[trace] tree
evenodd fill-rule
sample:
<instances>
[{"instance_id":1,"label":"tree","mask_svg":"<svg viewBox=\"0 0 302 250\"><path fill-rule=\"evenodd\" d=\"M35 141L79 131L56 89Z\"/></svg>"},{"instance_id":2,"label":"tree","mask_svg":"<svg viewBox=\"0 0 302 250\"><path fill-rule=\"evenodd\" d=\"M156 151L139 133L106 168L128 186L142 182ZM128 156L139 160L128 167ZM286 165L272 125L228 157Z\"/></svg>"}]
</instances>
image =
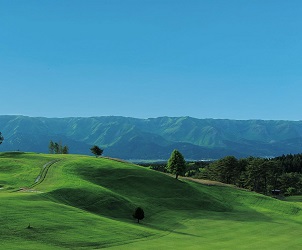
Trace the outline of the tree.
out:
<instances>
[{"instance_id":1,"label":"tree","mask_svg":"<svg viewBox=\"0 0 302 250\"><path fill-rule=\"evenodd\" d=\"M179 151L175 149L171 154L170 158L169 158L167 166L167 170L173 174L174 174L177 176L174 178L178 179L178 176L184 174L186 167L186 163L183 156Z\"/></svg>"},{"instance_id":2,"label":"tree","mask_svg":"<svg viewBox=\"0 0 302 250\"><path fill-rule=\"evenodd\" d=\"M67 145L65 145L62 149L62 154L68 154L69 153L69 149Z\"/></svg>"},{"instance_id":3,"label":"tree","mask_svg":"<svg viewBox=\"0 0 302 250\"><path fill-rule=\"evenodd\" d=\"M4 136L3 138L1 131L0 134L0 143L1 145L4 139Z\"/></svg>"},{"instance_id":4,"label":"tree","mask_svg":"<svg viewBox=\"0 0 302 250\"><path fill-rule=\"evenodd\" d=\"M235 184L238 179L239 179L240 175L240 170L239 166L238 161L234 156L227 156L225 157L212 163L211 162L212 178L218 181L223 182L229 184Z\"/></svg>"},{"instance_id":5,"label":"tree","mask_svg":"<svg viewBox=\"0 0 302 250\"><path fill-rule=\"evenodd\" d=\"M61 140L58 144L58 154L62 154L63 152L63 148Z\"/></svg>"},{"instance_id":6,"label":"tree","mask_svg":"<svg viewBox=\"0 0 302 250\"><path fill-rule=\"evenodd\" d=\"M48 147L49 149L49 153L52 154L67 154L69 153L69 149L67 145L64 145L63 147L61 140L59 143L55 142L54 142L51 140Z\"/></svg>"},{"instance_id":7,"label":"tree","mask_svg":"<svg viewBox=\"0 0 302 250\"><path fill-rule=\"evenodd\" d=\"M59 154L60 153L59 150L59 145L56 141L54 144L54 152L55 154Z\"/></svg>"},{"instance_id":8,"label":"tree","mask_svg":"<svg viewBox=\"0 0 302 250\"><path fill-rule=\"evenodd\" d=\"M138 207L137 207L134 212L133 217L138 220L137 221L139 224L139 220L145 219L144 218L144 210L142 208Z\"/></svg>"},{"instance_id":9,"label":"tree","mask_svg":"<svg viewBox=\"0 0 302 250\"><path fill-rule=\"evenodd\" d=\"M90 147L91 152L97 157L102 155L103 151L104 150L100 148L96 145L94 145L91 149Z\"/></svg>"},{"instance_id":10,"label":"tree","mask_svg":"<svg viewBox=\"0 0 302 250\"><path fill-rule=\"evenodd\" d=\"M54 153L54 142L51 140L49 144L49 153L52 154Z\"/></svg>"}]
</instances>

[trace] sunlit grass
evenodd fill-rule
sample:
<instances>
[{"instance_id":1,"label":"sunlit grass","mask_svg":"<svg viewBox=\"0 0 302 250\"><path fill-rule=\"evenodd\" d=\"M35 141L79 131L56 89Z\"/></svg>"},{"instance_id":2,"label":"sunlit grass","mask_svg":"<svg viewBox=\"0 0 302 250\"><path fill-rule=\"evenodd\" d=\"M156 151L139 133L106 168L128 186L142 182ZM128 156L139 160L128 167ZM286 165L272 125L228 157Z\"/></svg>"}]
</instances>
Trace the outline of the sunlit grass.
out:
<instances>
[{"instance_id":1,"label":"sunlit grass","mask_svg":"<svg viewBox=\"0 0 302 250\"><path fill-rule=\"evenodd\" d=\"M281 201L243 190L206 183L198 183L187 180L179 180L161 173L131 164L107 159L75 155L11 154L0 154L0 184L4 186L0 191L0 222L1 248L6 249L96 249L108 247L115 249L286 249L300 249L302 240L299 234L302 221L300 207L297 203ZM60 160L49 168L45 181L35 186L31 186L44 164L55 159ZM145 219L139 224L131 217L136 206L142 207L145 212ZM17 192L18 187L30 187L27 191ZM27 228L30 223L31 229Z\"/></svg>"}]
</instances>

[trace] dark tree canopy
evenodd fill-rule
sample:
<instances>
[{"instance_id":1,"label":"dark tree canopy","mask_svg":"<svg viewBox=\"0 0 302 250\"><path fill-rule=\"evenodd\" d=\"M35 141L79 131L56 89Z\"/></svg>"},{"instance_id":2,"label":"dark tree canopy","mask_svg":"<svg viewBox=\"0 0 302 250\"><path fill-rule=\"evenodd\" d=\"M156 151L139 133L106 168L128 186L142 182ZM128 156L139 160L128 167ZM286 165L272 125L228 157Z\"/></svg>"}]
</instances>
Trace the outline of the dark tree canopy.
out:
<instances>
[{"instance_id":1,"label":"dark tree canopy","mask_svg":"<svg viewBox=\"0 0 302 250\"><path fill-rule=\"evenodd\" d=\"M138 207L137 207L134 212L133 217L138 220L136 221L139 223L140 220L144 219L144 210L142 208Z\"/></svg>"},{"instance_id":2,"label":"dark tree canopy","mask_svg":"<svg viewBox=\"0 0 302 250\"><path fill-rule=\"evenodd\" d=\"M0 134L0 143L1 145L4 139L4 136L3 138L1 131Z\"/></svg>"},{"instance_id":3,"label":"dark tree canopy","mask_svg":"<svg viewBox=\"0 0 302 250\"><path fill-rule=\"evenodd\" d=\"M69 149L67 145L65 145L62 149L62 154L68 154L69 153Z\"/></svg>"},{"instance_id":4,"label":"dark tree canopy","mask_svg":"<svg viewBox=\"0 0 302 250\"><path fill-rule=\"evenodd\" d=\"M49 153L52 154L67 154L69 153L69 149L67 145L63 146L61 142L62 141L58 142L60 143L54 142L51 140L48 147L49 149Z\"/></svg>"},{"instance_id":5,"label":"dark tree canopy","mask_svg":"<svg viewBox=\"0 0 302 250\"><path fill-rule=\"evenodd\" d=\"M296 154L294 155L290 154L288 155L284 155L274 158L267 159L267 158L250 157L237 160L234 156L228 156L211 163L205 167L199 177L203 179L208 179L222 182L235 185L239 187L267 195L269 194L276 195L275 191L277 191L283 195L302 195L302 154Z\"/></svg>"},{"instance_id":6,"label":"dark tree canopy","mask_svg":"<svg viewBox=\"0 0 302 250\"><path fill-rule=\"evenodd\" d=\"M52 154L54 153L54 142L51 140L49 144L49 153Z\"/></svg>"},{"instance_id":7,"label":"dark tree canopy","mask_svg":"<svg viewBox=\"0 0 302 250\"><path fill-rule=\"evenodd\" d=\"M172 153L168 161L167 168L168 171L176 175L176 179L177 179L179 175L183 175L186 169L186 163L183 156L179 151L175 149Z\"/></svg>"},{"instance_id":8,"label":"dark tree canopy","mask_svg":"<svg viewBox=\"0 0 302 250\"><path fill-rule=\"evenodd\" d=\"M94 145L91 149L90 147L91 152L97 157L97 156L101 156L103 152L103 149L100 148L96 145Z\"/></svg>"},{"instance_id":9,"label":"dark tree canopy","mask_svg":"<svg viewBox=\"0 0 302 250\"><path fill-rule=\"evenodd\" d=\"M59 145L56 141L54 144L54 152L55 154L59 154L60 148L59 149Z\"/></svg>"}]
</instances>

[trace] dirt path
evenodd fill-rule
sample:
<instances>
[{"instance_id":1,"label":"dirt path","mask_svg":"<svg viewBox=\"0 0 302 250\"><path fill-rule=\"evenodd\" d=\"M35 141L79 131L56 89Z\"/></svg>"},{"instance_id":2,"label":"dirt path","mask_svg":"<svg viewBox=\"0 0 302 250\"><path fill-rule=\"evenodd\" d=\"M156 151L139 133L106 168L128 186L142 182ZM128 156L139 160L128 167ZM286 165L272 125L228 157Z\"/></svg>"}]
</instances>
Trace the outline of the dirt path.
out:
<instances>
[{"instance_id":1,"label":"dirt path","mask_svg":"<svg viewBox=\"0 0 302 250\"><path fill-rule=\"evenodd\" d=\"M43 182L46 177L48 171L51 166L61 160L56 159L58 160L54 160L47 163L43 165L42 169L40 173L37 177L34 184L30 187L33 187Z\"/></svg>"},{"instance_id":2,"label":"dirt path","mask_svg":"<svg viewBox=\"0 0 302 250\"><path fill-rule=\"evenodd\" d=\"M36 178L34 183L28 187L24 187L19 189L18 191L23 192L40 192L32 189L32 188L42 183L46 177L48 171L51 166L60 161L61 160L57 159L49 162L43 165L42 169L41 169L40 173Z\"/></svg>"},{"instance_id":3,"label":"dirt path","mask_svg":"<svg viewBox=\"0 0 302 250\"><path fill-rule=\"evenodd\" d=\"M202 179L197 179L189 177L178 177L181 179L188 180L199 183L210 186L220 186L231 187L235 187L234 185L222 183L223 182L214 181Z\"/></svg>"}]
</instances>

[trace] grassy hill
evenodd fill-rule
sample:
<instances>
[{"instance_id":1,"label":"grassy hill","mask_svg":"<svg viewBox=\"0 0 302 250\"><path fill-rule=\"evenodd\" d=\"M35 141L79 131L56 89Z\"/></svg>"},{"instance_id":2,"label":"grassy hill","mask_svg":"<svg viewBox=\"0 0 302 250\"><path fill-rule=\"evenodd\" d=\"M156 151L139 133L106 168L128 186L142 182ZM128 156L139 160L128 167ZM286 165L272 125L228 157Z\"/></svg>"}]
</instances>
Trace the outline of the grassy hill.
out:
<instances>
[{"instance_id":1,"label":"grassy hill","mask_svg":"<svg viewBox=\"0 0 302 250\"><path fill-rule=\"evenodd\" d=\"M74 155L51 155L28 153L1 153L0 158L0 232L2 249L98 249L102 248L119 249L264 249L300 249L302 242L300 231L302 220L300 203L281 201L243 190L221 186L209 186L187 180L177 180L164 174L131 164L102 158ZM145 212L145 219L139 224L131 217L136 206L141 206ZM37 182L35 181L39 175L46 176ZM26 229L30 222L31 229ZM54 161L52 165L46 164Z\"/></svg>"}]
</instances>

